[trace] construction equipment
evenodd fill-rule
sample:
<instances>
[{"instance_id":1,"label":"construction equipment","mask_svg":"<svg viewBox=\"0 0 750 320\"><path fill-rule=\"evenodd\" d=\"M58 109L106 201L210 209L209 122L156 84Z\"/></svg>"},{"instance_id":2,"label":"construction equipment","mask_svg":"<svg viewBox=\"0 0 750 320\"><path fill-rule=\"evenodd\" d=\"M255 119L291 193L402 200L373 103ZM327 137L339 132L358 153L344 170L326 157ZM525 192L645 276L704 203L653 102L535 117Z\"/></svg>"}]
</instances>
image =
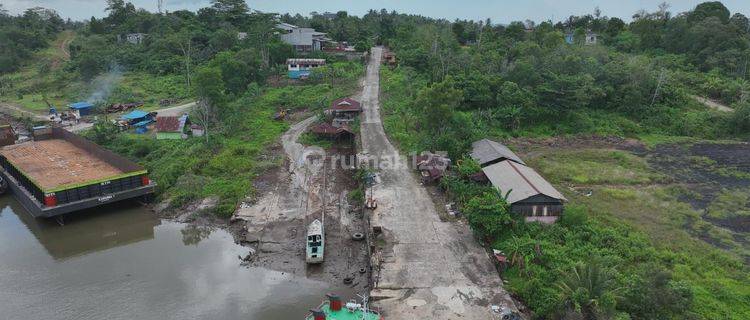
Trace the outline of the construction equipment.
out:
<instances>
[{"instance_id":1,"label":"construction equipment","mask_svg":"<svg viewBox=\"0 0 750 320\"><path fill-rule=\"evenodd\" d=\"M281 110L277 112L274 116L274 120L284 120L286 116L289 111L289 109L281 109Z\"/></svg>"}]
</instances>

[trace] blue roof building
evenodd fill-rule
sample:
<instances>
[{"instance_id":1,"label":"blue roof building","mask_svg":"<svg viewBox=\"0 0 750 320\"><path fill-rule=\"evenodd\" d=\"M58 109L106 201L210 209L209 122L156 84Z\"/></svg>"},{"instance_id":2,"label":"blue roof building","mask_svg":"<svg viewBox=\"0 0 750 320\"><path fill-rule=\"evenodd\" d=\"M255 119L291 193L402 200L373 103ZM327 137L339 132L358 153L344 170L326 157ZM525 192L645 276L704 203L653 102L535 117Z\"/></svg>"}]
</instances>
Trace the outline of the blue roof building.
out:
<instances>
[{"instance_id":1,"label":"blue roof building","mask_svg":"<svg viewBox=\"0 0 750 320\"><path fill-rule=\"evenodd\" d=\"M146 117L149 116L149 113L139 110L134 110L129 113L122 116L122 119L131 121L134 120L138 120Z\"/></svg>"},{"instance_id":2,"label":"blue roof building","mask_svg":"<svg viewBox=\"0 0 750 320\"><path fill-rule=\"evenodd\" d=\"M88 102L76 102L69 105L68 104L69 108L70 108L77 112L80 116L84 116L89 114L91 113L93 108L94 108L94 105Z\"/></svg>"}]
</instances>

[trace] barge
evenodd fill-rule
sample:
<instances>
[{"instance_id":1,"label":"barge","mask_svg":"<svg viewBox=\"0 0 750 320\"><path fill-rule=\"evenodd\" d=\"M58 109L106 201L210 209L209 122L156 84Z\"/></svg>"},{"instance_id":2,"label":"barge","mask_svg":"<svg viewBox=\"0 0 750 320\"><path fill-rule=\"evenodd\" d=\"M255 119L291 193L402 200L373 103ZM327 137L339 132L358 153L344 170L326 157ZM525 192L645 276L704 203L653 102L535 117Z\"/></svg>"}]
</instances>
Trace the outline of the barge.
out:
<instances>
[{"instance_id":1,"label":"barge","mask_svg":"<svg viewBox=\"0 0 750 320\"><path fill-rule=\"evenodd\" d=\"M105 204L154 194L156 183L149 179L147 170L135 163L61 128L44 128L35 132L33 141L3 147L0 151L0 174L21 204L33 217L40 218L56 217L64 214Z\"/></svg>"}]
</instances>

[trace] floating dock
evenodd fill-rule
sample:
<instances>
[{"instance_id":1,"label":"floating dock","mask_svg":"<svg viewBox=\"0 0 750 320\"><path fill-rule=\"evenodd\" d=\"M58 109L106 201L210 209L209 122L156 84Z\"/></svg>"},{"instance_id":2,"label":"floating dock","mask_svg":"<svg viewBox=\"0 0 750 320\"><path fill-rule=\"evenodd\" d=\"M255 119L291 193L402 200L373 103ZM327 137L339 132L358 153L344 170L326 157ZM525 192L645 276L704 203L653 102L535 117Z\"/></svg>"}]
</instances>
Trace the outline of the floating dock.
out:
<instances>
[{"instance_id":1,"label":"floating dock","mask_svg":"<svg viewBox=\"0 0 750 320\"><path fill-rule=\"evenodd\" d=\"M3 147L0 151L0 173L18 200L32 216L47 218L126 199L153 194L156 184L149 179L147 170L142 167L83 138L61 128L50 128L35 137L34 141Z\"/></svg>"}]
</instances>

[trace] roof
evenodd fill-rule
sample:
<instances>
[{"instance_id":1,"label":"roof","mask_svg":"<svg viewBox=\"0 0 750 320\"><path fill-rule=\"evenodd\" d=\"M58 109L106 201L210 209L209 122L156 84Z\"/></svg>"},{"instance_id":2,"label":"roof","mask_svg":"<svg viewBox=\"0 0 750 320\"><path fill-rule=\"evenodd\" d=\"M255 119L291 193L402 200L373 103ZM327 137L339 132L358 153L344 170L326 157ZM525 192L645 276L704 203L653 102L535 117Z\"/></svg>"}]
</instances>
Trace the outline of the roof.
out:
<instances>
[{"instance_id":1,"label":"roof","mask_svg":"<svg viewBox=\"0 0 750 320\"><path fill-rule=\"evenodd\" d=\"M165 116L157 117L156 122L156 128L157 132L182 132L187 121L188 115L183 115L181 116Z\"/></svg>"},{"instance_id":2,"label":"roof","mask_svg":"<svg viewBox=\"0 0 750 320\"><path fill-rule=\"evenodd\" d=\"M487 139L483 139L472 143L472 150L471 157L478 161L481 166L497 160L503 160L505 159L514 161L521 164L525 164L515 153L505 146L497 142Z\"/></svg>"},{"instance_id":3,"label":"roof","mask_svg":"<svg viewBox=\"0 0 750 320\"><path fill-rule=\"evenodd\" d=\"M424 153L426 154L419 155L415 157L416 166L418 170L429 170L436 169L442 171L446 169L450 166L451 162L449 158L439 155L430 153Z\"/></svg>"},{"instance_id":4,"label":"roof","mask_svg":"<svg viewBox=\"0 0 750 320\"><path fill-rule=\"evenodd\" d=\"M134 110L129 113L122 116L123 119L129 120L133 120L143 118L149 115L148 114L148 113L144 111L138 110Z\"/></svg>"},{"instance_id":5,"label":"roof","mask_svg":"<svg viewBox=\"0 0 750 320\"><path fill-rule=\"evenodd\" d=\"M346 132L346 133L355 134L352 130L346 126L336 127L328 123L323 123L318 125L311 128L311 132L318 134L334 136Z\"/></svg>"},{"instance_id":6,"label":"roof","mask_svg":"<svg viewBox=\"0 0 750 320\"><path fill-rule=\"evenodd\" d=\"M94 107L94 105L90 103L86 102L76 102L70 104L69 107L73 109L83 109L90 108Z\"/></svg>"},{"instance_id":7,"label":"roof","mask_svg":"<svg viewBox=\"0 0 750 320\"><path fill-rule=\"evenodd\" d=\"M357 112L361 111L361 104L357 101L348 97L344 98L338 99L332 102L331 110L338 111L357 111Z\"/></svg>"},{"instance_id":8,"label":"roof","mask_svg":"<svg viewBox=\"0 0 750 320\"><path fill-rule=\"evenodd\" d=\"M325 65L326 61L325 59L318 59L298 58L291 58L293 59L288 59L286 60L286 64L312 64Z\"/></svg>"},{"instance_id":9,"label":"roof","mask_svg":"<svg viewBox=\"0 0 750 320\"><path fill-rule=\"evenodd\" d=\"M298 26L282 22L279 23L275 26L280 29L286 29L286 30L299 28Z\"/></svg>"},{"instance_id":10,"label":"roof","mask_svg":"<svg viewBox=\"0 0 750 320\"><path fill-rule=\"evenodd\" d=\"M482 170L493 185L500 190L503 195L510 191L507 201L511 204L524 200L537 195L545 195L549 197L563 201L568 200L548 182L532 168L526 166L509 160L507 160L485 167Z\"/></svg>"}]
</instances>

